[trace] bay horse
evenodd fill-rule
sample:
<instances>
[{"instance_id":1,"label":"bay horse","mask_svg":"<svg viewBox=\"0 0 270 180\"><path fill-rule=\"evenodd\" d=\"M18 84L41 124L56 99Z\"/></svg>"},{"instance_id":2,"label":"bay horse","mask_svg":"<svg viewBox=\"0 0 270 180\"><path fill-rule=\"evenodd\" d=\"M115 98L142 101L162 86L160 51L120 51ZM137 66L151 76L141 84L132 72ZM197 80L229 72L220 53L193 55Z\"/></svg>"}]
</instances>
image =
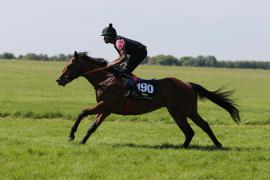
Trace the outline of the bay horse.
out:
<instances>
[{"instance_id":1,"label":"bay horse","mask_svg":"<svg viewBox=\"0 0 270 180\"><path fill-rule=\"evenodd\" d=\"M189 118L205 132L207 133L217 148L222 148L222 144L216 138L208 123L198 114L197 107L197 98L206 98L227 111L234 122L239 123L240 119L239 112L234 101L230 98L233 92L231 91L224 91L221 89L214 91L209 91L200 85L198 84L184 82L175 78L168 78L158 79L157 93L152 100L136 99L124 96L126 92L126 87L121 80L115 74L110 72L106 67L108 63L106 60L99 58L94 58L87 55L87 53L83 52L78 53L75 51L73 56L68 64L64 68L61 75L56 81L60 86L64 86L75 79L81 76L85 78L91 83L95 90L97 104L93 107L84 109L78 116L70 132L69 140L73 141L75 137L75 133L82 119L90 115L96 115L94 122L89 128L85 136L80 142L80 144L85 144L88 139L108 116L112 113L120 115L137 115L147 113L160 108L166 107L175 122L185 135L185 140L182 146L184 148L188 147L194 135L194 131L189 124L187 118Z\"/></svg>"}]
</instances>

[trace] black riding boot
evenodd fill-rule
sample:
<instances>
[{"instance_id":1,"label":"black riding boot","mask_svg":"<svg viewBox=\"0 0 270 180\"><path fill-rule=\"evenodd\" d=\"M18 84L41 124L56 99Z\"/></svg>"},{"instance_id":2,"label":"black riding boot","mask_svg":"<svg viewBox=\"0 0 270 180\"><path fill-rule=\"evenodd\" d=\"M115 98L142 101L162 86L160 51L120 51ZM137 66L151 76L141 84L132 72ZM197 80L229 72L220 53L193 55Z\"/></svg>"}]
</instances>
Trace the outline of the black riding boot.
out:
<instances>
[{"instance_id":1,"label":"black riding boot","mask_svg":"<svg viewBox=\"0 0 270 180\"><path fill-rule=\"evenodd\" d=\"M125 95L125 97L132 97L136 98L139 97L140 94L139 93L136 86L136 83L132 76L130 77L132 78L128 78L127 81L127 85L128 91Z\"/></svg>"}]
</instances>

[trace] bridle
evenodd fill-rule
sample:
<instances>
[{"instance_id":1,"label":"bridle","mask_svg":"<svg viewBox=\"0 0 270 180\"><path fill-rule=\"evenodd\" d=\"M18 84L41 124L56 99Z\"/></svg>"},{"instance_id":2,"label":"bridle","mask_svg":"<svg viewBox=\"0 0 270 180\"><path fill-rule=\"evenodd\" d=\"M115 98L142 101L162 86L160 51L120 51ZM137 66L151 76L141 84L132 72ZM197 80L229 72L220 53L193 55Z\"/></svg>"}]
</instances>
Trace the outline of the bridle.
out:
<instances>
[{"instance_id":1,"label":"bridle","mask_svg":"<svg viewBox=\"0 0 270 180\"><path fill-rule=\"evenodd\" d=\"M110 66L112 67L104 66L102 67L96 68L98 69L91 70L83 74L84 75L86 75L99 71L105 72L106 69L113 68L113 69L116 67ZM134 77L130 75L123 72L121 73L127 77L132 78Z\"/></svg>"},{"instance_id":2,"label":"bridle","mask_svg":"<svg viewBox=\"0 0 270 180\"><path fill-rule=\"evenodd\" d=\"M100 67L96 69L91 70L84 73L83 75L87 75L98 71L103 71L104 73L104 70L110 68L106 66L102 67ZM98 66L97 65L97 67L98 67Z\"/></svg>"},{"instance_id":3,"label":"bridle","mask_svg":"<svg viewBox=\"0 0 270 180\"><path fill-rule=\"evenodd\" d=\"M97 68L86 72L81 75L87 75L95 72L102 71L104 72L104 70L110 68L106 66L100 67L96 65L94 65L96 68L97 66ZM79 64L77 63L71 63L74 65L79 66Z\"/></svg>"}]
</instances>

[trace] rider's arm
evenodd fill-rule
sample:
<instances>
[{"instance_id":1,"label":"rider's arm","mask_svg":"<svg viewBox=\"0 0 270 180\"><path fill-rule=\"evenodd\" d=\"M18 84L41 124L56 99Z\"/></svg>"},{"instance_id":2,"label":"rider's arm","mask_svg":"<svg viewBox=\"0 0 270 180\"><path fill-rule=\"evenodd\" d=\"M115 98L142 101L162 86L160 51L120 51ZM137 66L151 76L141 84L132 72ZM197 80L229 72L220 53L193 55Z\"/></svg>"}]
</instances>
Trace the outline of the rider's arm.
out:
<instances>
[{"instance_id":1,"label":"rider's arm","mask_svg":"<svg viewBox=\"0 0 270 180\"><path fill-rule=\"evenodd\" d=\"M108 65L108 66L112 66L115 65L120 64L126 61L128 57L127 58L127 54L125 48L125 43L124 39L120 39L116 41L116 47L119 54L119 57L113 61L109 64Z\"/></svg>"},{"instance_id":2,"label":"rider's arm","mask_svg":"<svg viewBox=\"0 0 270 180\"><path fill-rule=\"evenodd\" d=\"M127 60L127 54L125 50L126 49L121 49L119 52L119 54L120 56L108 65L111 66L123 63L124 62Z\"/></svg>"}]
</instances>

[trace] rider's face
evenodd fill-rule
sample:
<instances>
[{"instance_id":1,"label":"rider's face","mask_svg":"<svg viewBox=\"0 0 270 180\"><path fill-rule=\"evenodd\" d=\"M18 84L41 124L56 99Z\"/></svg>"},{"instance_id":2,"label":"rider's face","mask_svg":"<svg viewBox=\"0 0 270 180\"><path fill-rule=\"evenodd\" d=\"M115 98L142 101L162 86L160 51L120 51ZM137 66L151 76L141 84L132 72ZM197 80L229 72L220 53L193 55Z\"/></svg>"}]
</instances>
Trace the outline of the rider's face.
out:
<instances>
[{"instance_id":1,"label":"rider's face","mask_svg":"<svg viewBox=\"0 0 270 180\"><path fill-rule=\"evenodd\" d=\"M109 36L104 36L104 41L106 44L111 43L112 43L112 38L108 37Z\"/></svg>"}]
</instances>

